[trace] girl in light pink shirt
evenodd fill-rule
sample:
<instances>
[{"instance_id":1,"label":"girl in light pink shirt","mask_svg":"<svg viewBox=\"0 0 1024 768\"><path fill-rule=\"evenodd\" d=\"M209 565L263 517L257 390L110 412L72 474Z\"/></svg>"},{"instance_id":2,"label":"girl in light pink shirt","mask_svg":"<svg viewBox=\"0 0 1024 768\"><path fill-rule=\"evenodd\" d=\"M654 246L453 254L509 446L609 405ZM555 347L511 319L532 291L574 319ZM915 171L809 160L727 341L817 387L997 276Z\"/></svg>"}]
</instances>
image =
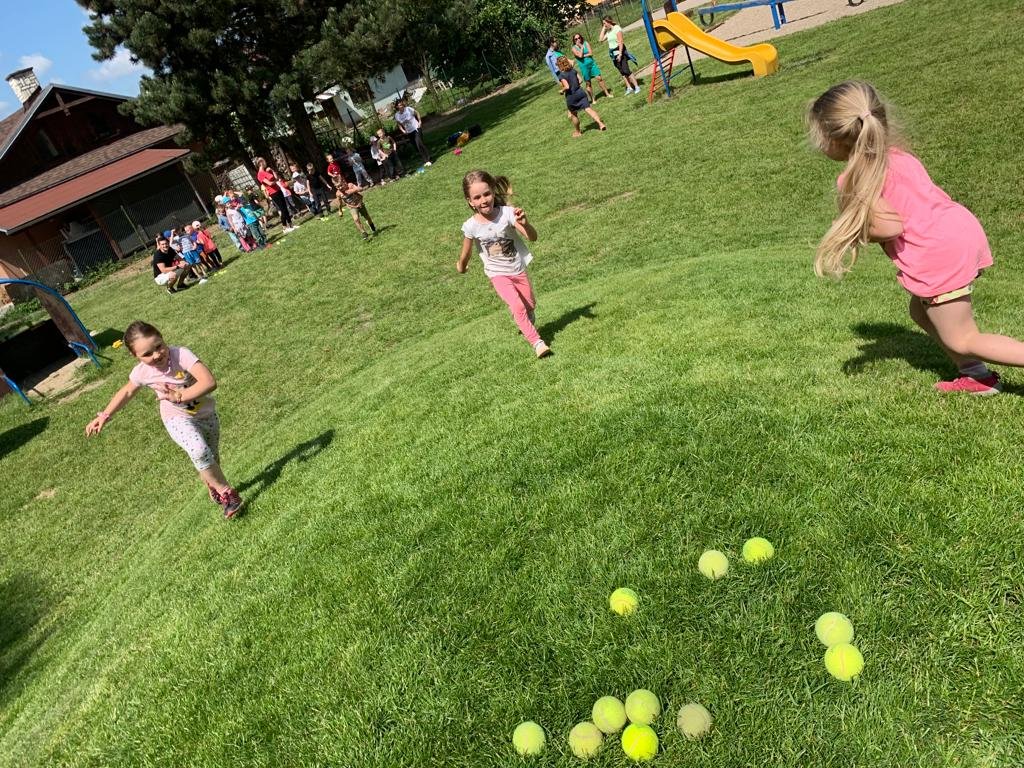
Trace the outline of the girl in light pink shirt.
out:
<instances>
[{"instance_id":1,"label":"girl in light pink shirt","mask_svg":"<svg viewBox=\"0 0 1024 768\"><path fill-rule=\"evenodd\" d=\"M223 509L224 518L231 519L238 515L244 505L237 491L229 485L219 465L219 423L213 399L209 395L216 387L216 381L207 367L188 348L168 346L157 328L142 321L134 321L124 333L123 343L140 362L129 374L129 381L113 397L107 406L86 427L86 436L97 435L114 414L143 387L152 388L159 401L161 418L171 438L188 454L209 492L210 498Z\"/></svg>"},{"instance_id":2,"label":"girl in light pink shirt","mask_svg":"<svg viewBox=\"0 0 1024 768\"><path fill-rule=\"evenodd\" d=\"M865 82L848 81L830 88L812 104L808 117L812 141L831 159L847 163L838 181L840 213L819 245L815 266L817 275L840 277L851 269L862 246L877 241L897 267L897 280L910 295L910 314L913 320L941 346L962 374L951 381L940 381L934 386L940 391L986 395L1001 392L1000 375L987 367L986 362L1024 367L1024 342L1007 336L980 332L975 324L971 297L973 280L993 262L984 231L975 216L933 183L919 159L897 147L884 105L874 88Z\"/></svg>"}]
</instances>

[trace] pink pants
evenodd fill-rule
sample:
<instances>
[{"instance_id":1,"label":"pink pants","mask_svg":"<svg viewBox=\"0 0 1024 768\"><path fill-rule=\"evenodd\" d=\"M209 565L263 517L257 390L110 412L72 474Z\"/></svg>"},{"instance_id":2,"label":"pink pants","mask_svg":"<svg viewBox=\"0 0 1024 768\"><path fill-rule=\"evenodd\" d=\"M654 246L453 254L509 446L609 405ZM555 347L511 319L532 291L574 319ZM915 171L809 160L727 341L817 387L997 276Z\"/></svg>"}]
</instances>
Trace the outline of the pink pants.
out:
<instances>
[{"instance_id":1,"label":"pink pants","mask_svg":"<svg viewBox=\"0 0 1024 768\"><path fill-rule=\"evenodd\" d=\"M492 284L496 292L508 306L517 325L528 343L533 346L540 340L540 336L531 319L536 303L527 272L514 275L503 275L490 278Z\"/></svg>"}]
</instances>

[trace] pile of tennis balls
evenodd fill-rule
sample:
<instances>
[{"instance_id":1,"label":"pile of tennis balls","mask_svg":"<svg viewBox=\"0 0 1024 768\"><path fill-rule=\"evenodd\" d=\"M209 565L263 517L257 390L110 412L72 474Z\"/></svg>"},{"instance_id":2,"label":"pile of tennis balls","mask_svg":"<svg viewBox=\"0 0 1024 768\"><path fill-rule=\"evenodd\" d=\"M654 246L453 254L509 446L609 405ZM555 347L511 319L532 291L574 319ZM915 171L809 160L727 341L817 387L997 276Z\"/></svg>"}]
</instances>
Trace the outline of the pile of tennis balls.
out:
<instances>
[{"instance_id":1,"label":"pile of tennis balls","mask_svg":"<svg viewBox=\"0 0 1024 768\"><path fill-rule=\"evenodd\" d=\"M624 753L634 761L649 761L658 753L659 739L651 724L661 715L661 702L653 692L639 688L628 695L624 703L614 696L603 696L596 701L591 712L592 720L578 723L569 731L568 742L573 755L581 759L590 759L601 750L605 737L621 732L620 742ZM852 622L842 613L826 612L815 622L815 634L827 648L823 661L828 672L838 679L849 682L860 674L864 665L862 654L852 643L854 632ZM692 702L683 706L678 713L676 723L678 729L687 739L699 739L710 731L713 721L710 712L699 703ZM513 734L513 747L522 756L537 755L545 749L547 735L540 725L532 721L526 721L518 725ZM729 559L721 550L709 549L700 556L697 566L700 573L710 580L719 580L729 572ZM748 565L760 565L775 555L774 545L764 537L752 537L742 545L741 556ZM620 586L609 597L609 610L620 616L628 616L639 610L639 597L634 590Z\"/></svg>"},{"instance_id":2,"label":"pile of tennis balls","mask_svg":"<svg viewBox=\"0 0 1024 768\"><path fill-rule=\"evenodd\" d=\"M634 761L649 761L658 753L659 739L652 725L662 713L661 701L652 691L640 688L629 694L624 702L613 696L603 696L594 703L591 713L591 720L578 723L569 732L568 741L572 754L584 760L595 756L602 748L605 737L621 733L619 740L624 753ZM708 710L698 703L688 703L681 708L677 717L677 727L683 735L690 739L699 739L710 731L712 718ZM513 747L522 756L538 755L546 745L546 733L536 722L526 721L517 726L513 734Z\"/></svg>"}]
</instances>

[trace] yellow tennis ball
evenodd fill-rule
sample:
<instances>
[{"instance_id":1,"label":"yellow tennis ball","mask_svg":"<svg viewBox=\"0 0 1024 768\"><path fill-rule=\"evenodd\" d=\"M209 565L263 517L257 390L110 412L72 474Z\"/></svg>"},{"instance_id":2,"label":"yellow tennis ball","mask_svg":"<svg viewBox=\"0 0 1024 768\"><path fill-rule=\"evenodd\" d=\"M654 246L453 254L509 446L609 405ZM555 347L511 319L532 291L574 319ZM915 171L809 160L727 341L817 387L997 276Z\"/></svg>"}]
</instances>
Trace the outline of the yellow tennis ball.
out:
<instances>
[{"instance_id":1,"label":"yellow tennis ball","mask_svg":"<svg viewBox=\"0 0 1024 768\"><path fill-rule=\"evenodd\" d=\"M699 559L698 564L698 570L709 579L714 580L721 578L728 572L729 566L728 560L724 553L720 551L712 549L704 552Z\"/></svg>"},{"instance_id":2,"label":"yellow tennis ball","mask_svg":"<svg viewBox=\"0 0 1024 768\"><path fill-rule=\"evenodd\" d=\"M656 755L658 748L658 737L650 726L633 723L626 727L621 738L622 747L626 755L635 761L649 761Z\"/></svg>"},{"instance_id":3,"label":"yellow tennis ball","mask_svg":"<svg viewBox=\"0 0 1024 768\"><path fill-rule=\"evenodd\" d=\"M525 721L517 726L513 734L513 745L517 753L523 756L537 755L543 751L546 739L543 729L536 723L532 721Z\"/></svg>"},{"instance_id":4,"label":"yellow tennis ball","mask_svg":"<svg viewBox=\"0 0 1024 768\"><path fill-rule=\"evenodd\" d=\"M864 660L860 651L854 646L848 643L831 646L825 653L824 660L827 671L838 679L847 682L860 675L864 666Z\"/></svg>"},{"instance_id":5,"label":"yellow tennis ball","mask_svg":"<svg viewBox=\"0 0 1024 768\"><path fill-rule=\"evenodd\" d=\"M631 722L643 725L648 725L654 721L661 712L660 701L654 693L645 689L637 689L627 696L624 707L627 716Z\"/></svg>"},{"instance_id":6,"label":"yellow tennis ball","mask_svg":"<svg viewBox=\"0 0 1024 768\"><path fill-rule=\"evenodd\" d=\"M618 588L610 595L609 600L610 609L615 613L619 615L628 615L633 613L638 607L638 596L633 590L626 588Z\"/></svg>"},{"instance_id":7,"label":"yellow tennis ball","mask_svg":"<svg viewBox=\"0 0 1024 768\"><path fill-rule=\"evenodd\" d=\"M747 540L742 547L742 557L747 563L756 564L766 561L774 556L774 547L767 539L760 537L754 537Z\"/></svg>"},{"instance_id":8,"label":"yellow tennis ball","mask_svg":"<svg viewBox=\"0 0 1024 768\"><path fill-rule=\"evenodd\" d=\"M614 696L605 696L598 699L595 703L592 710L592 720L599 729L606 734L613 734L622 729L626 722L627 717L623 703Z\"/></svg>"},{"instance_id":9,"label":"yellow tennis ball","mask_svg":"<svg viewBox=\"0 0 1024 768\"><path fill-rule=\"evenodd\" d=\"M677 717L677 727L683 735L690 739L698 739L709 733L713 720L707 709L698 703L690 703L683 706L680 710Z\"/></svg>"},{"instance_id":10,"label":"yellow tennis ball","mask_svg":"<svg viewBox=\"0 0 1024 768\"><path fill-rule=\"evenodd\" d=\"M601 746L603 738L603 732L593 723L585 720L573 727L569 734L568 740L571 750L576 757L586 759L597 754Z\"/></svg>"},{"instance_id":11,"label":"yellow tennis ball","mask_svg":"<svg viewBox=\"0 0 1024 768\"><path fill-rule=\"evenodd\" d=\"M840 612L828 612L821 615L815 623L815 632L818 638L826 647L830 647L851 642L854 636L854 627L848 618Z\"/></svg>"}]
</instances>

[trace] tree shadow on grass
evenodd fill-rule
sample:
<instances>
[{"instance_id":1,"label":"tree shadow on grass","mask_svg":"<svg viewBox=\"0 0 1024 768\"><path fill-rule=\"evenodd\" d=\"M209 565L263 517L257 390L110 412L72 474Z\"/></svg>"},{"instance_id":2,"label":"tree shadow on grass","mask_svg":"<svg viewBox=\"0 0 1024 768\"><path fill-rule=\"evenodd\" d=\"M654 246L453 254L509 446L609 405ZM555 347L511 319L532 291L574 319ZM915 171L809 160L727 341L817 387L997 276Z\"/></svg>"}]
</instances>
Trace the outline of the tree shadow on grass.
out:
<instances>
[{"instance_id":1,"label":"tree shadow on grass","mask_svg":"<svg viewBox=\"0 0 1024 768\"><path fill-rule=\"evenodd\" d=\"M556 319L544 324L538 330L542 338L550 342L562 330L570 324L582 318L594 319L593 307L596 306L596 301L576 308L564 313Z\"/></svg>"},{"instance_id":2,"label":"tree shadow on grass","mask_svg":"<svg viewBox=\"0 0 1024 768\"><path fill-rule=\"evenodd\" d=\"M0 584L0 703L13 698L14 692L11 683L28 663L36 651L48 637L49 631L34 633L35 628L47 613L50 601L42 588L34 578L23 574L15 574Z\"/></svg>"},{"instance_id":3,"label":"tree shadow on grass","mask_svg":"<svg viewBox=\"0 0 1024 768\"><path fill-rule=\"evenodd\" d=\"M293 462L306 462L316 457L330 445L334 438L334 429L329 429L316 437L297 445L278 459L264 468L259 474L236 487L240 493L245 493L247 504L252 502L276 482L287 465Z\"/></svg>"},{"instance_id":4,"label":"tree shadow on grass","mask_svg":"<svg viewBox=\"0 0 1024 768\"><path fill-rule=\"evenodd\" d=\"M49 417L42 417L10 429L0 433L0 459L13 452L45 430L48 424Z\"/></svg>"}]
</instances>

